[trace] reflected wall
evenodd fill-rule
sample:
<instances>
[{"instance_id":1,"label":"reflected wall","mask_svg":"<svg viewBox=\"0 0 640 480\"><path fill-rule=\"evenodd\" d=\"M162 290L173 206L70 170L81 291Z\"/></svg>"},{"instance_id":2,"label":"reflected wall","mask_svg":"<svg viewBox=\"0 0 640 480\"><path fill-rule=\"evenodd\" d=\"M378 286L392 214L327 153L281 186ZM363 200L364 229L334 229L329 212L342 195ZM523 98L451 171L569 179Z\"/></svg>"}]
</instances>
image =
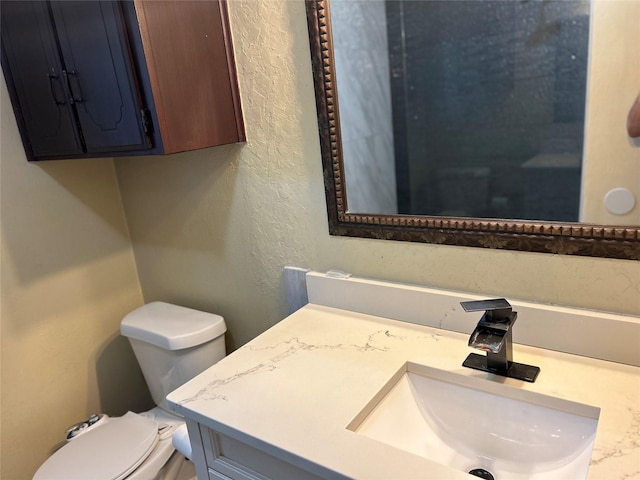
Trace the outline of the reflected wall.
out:
<instances>
[{"instance_id":1,"label":"reflected wall","mask_svg":"<svg viewBox=\"0 0 640 480\"><path fill-rule=\"evenodd\" d=\"M335 27L333 32L335 61L338 66L336 77L342 121L341 130L343 156L350 159L345 164L345 176L349 193L349 208L355 211L372 211L391 214L399 213L396 188L390 76L386 7L383 1L362 1L338 0L332 3L331 14Z\"/></svg>"}]
</instances>

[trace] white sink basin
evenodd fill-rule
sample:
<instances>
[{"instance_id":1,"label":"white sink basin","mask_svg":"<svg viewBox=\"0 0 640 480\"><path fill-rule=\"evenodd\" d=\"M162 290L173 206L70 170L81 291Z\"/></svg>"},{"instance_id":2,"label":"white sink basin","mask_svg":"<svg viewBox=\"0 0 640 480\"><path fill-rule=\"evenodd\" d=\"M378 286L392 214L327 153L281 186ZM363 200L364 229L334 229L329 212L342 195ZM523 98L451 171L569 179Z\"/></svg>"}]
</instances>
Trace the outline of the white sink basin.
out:
<instances>
[{"instance_id":1,"label":"white sink basin","mask_svg":"<svg viewBox=\"0 0 640 480\"><path fill-rule=\"evenodd\" d=\"M586 479L597 426L600 408L585 405L527 391L479 378L469 377L411 363L407 363L368 404L347 428L358 433L458 470L469 472L474 469L482 469L491 473L496 480L541 479Z\"/></svg>"}]
</instances>

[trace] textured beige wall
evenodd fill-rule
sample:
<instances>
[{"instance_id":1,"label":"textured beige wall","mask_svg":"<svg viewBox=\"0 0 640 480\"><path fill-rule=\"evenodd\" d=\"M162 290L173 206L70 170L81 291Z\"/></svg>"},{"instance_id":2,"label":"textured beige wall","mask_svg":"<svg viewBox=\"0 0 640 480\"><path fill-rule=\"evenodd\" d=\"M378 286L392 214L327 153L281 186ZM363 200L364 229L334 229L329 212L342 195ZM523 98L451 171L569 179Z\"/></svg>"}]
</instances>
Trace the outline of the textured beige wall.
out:
<instances>
[{"instance_id":1,"label":"textured beige wall","mask_svg":"<svg viewBox=\"0 0 640 480\"><path fill-rule=\"evenodd\" d=\"M302 1L264 0L231 1L229 6L248 141L246 145L215 148L160 158L131 158L116 160L116 168L137 262L141 285L146 301L161 299L221 313L228 321L231 348L243 344L282 318L285 312L282 270L285 264L321 270L336 268L358 275L594 309L640 314L640 268L638 262L511 252L328 236L327 222L304 5Z\"/></svg>"},{"instance_id":2,"label":"textured beige wall","mask_svg":"<svg viewBox=\"0 0 640 480\"><path fill-rule=\"evenodd\" d=\"M637 48L640 43L640 0L599 0L593 2L590 56L590 74L587 97L587 125L585 141L585 164L583 184L582 208L584 221L603 224L640 224L640 139L632 140L627 135L626 128L627 114L636 97L640 92L640 53ZM613 215L604 208L603 199L607 191L619 187L627 188L635 194L636 207L626 215Z\"/></svg>"},{"instance_id":3,"label":"textured beige wall","mask_svg":"<svg viewBox=\"0 0 640 480\"><path fill-rule=\"evenodd\" d=\"M90 412L124 413L128 409L144 409L150 405L149 395L130 348L119 335L119 323L124 314L142 304L142 299L112 160L70 161L30 164L26 161L3 78L0 95L1 121L0 172L1 268L1 404L1 478L8 480L30 479L37 468L62 441L66 427L87 417Z\"/></svg>"}]
</instances>

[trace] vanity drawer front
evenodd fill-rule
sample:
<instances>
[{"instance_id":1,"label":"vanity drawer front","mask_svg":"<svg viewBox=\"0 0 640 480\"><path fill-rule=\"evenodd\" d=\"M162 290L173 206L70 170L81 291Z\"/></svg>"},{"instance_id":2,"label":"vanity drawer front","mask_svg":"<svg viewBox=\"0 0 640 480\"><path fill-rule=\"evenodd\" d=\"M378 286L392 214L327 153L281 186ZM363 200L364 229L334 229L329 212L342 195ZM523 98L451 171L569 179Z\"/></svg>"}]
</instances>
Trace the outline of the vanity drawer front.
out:
<instances>
[{"instance_id":1,"label":"vanity drawer front","mask_svg":"<svg viewBox=\"0 0 640 480\"><path fill-rule=\"evenodd\" d=\"M229 477L221 473L211 469L208 469L208 475L210 480L233 480Z\"/></svg>"},{"instance_id":2,"label":"vanity drawer front","mask_svg":"<svg viewBox=\"0 0 640 480\"><path fill-rule=\"evenodd\" d=\"M210 479L239 480L277 480L288 478L299 480L318 480L322 478L298 467L290 464L256 448L227 436L201 426L202 436L208 471Z\"/></svg>"}]
</instances>

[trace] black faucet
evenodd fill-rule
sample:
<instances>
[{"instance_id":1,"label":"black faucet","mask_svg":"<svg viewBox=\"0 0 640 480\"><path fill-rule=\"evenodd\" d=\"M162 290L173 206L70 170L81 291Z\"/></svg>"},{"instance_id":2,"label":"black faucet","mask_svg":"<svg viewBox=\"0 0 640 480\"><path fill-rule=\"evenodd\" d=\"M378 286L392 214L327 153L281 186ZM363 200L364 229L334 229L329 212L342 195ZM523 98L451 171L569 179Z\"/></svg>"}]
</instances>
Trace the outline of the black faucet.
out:
<instances>
[{"instance_id":1,"label":"black faucet","mask_svg":"<svg viewBox=\"0 0 640 480\"><path fill-rule=\"evenodd\" d=\"M518 379L530 382L534 382L540 371L539 367L513 362L512 329L517 317L517 312L513 311L511 306L505 298L499 299L461 302L461 305L466 312L484 311L483 315L470 337L468 344L469 346L486 352L486 355L472 353L463 361L463 366L499 375Z\"/></svg>"}]
</instances>

